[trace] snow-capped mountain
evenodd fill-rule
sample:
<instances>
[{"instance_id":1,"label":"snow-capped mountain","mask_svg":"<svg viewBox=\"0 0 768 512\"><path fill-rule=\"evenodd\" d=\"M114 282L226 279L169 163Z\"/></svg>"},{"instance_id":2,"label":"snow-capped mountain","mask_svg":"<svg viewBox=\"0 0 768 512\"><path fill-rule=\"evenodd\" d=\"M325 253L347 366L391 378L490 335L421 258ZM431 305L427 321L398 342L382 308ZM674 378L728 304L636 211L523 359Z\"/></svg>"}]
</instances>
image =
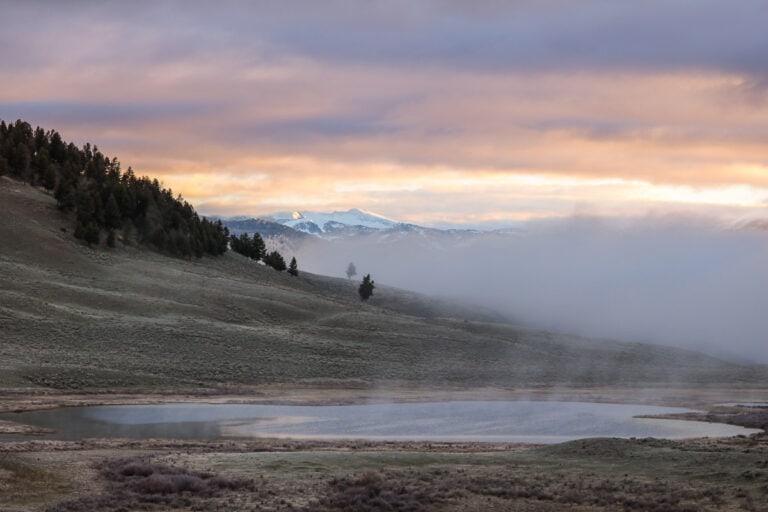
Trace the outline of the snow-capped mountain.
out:
<instances>
[{"instance_id":1,"label":"snow-capped mountain","mask_svg":"<svg viewBox=\"0 0 768 512\"><path fill-rule=\"evenodd\" d=\"M360 209L352 209L345 211L323 212L304 211L282 212L269 215L265 219L294 229L298 231L325 238L338 238L373 233L384 230L389 230L401 226L408 226L396 221L374 213Z\"/></svg>"},{"instance_id":2,"label":"snow-capped mountain","mask_svg":"<svg viewBox=\"0 0 768 512\"><path fill-rule=\"evenodd\" d=\"M309 239L336 240L363 240L390 243L404 238L421 239L421 243L431 244L462 243L475 238L485 232L472 229L437 229L397 221L369 211L355 208L345 211L324 212L306 211L279 212L257 218L241 217L220 218L233 234L258 232L266 239L279 239L284 243L296 245Z\"/></svg>"},{"instance_id":3,"label":"snow-capped mountain","mask_svg":"<svg viewBox=\"0 0 768 512\"><path fill-rule=\"evenodd\" d=\"M360 209L352 209L347 211L325 212L299 211L295 212L280 212L258 218L220 218L233 235L260 233L269 250L277 250L285 256L295 256L307 271L332 275L337 262L354 256L356 262L361 264L384 250L395 251L399 254L443 253L456 251L487 242L492 244L515 235L511 232L484 231L471 229L438 229L400 222Z\"/></svg>"}]
</instances>

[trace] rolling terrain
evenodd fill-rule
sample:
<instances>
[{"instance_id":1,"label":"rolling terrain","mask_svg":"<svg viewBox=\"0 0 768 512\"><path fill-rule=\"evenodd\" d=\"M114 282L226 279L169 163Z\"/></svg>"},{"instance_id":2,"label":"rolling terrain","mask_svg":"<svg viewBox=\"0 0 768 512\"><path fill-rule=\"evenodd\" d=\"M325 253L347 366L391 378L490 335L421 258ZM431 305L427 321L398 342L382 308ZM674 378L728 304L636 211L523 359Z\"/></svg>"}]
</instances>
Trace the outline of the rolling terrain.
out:
<instances>
[{"instance_id":1,"label":"rolling terrain","mask_svg":"<svg viewBox=\"0 0 768 512\"><path fill-rule=\"evenodd\" d=\"M366 304L357 299L356 282L302 273L295 278L231 253L215 258L175 259L136 247L90 248L72 237L71 219L57 211L53 197L7 177L0 180L0 387L81 390L160 389L224 389L272 384L387 387L393 385L463 388L493 387L662 387L671 383L694 386L747 387L764 382L768 374L764 366L736 364L691 352L657 346L595 340L520 328L503 322L496 314L378 285L374 297Z\"/></svg>"},{"instance_id":2,"label":"rolling terrain","mask_svg":"<svg viewBox=\"0 0 768 512\"><path fill-rule=\"evenodd\" d=\"M378 285L369 303L358 301L355 282L303 273L295 278L234 254L192 260L176 259L131 246L89 248L72 237L72 219L61 214L48 194L15 181L0 179L0 411L87 404L188 400L199 401L280 400L326 402L381 398L380 390L393 390L392 398L412 400L469 398L524 397L530 392L575 397L634 403L657 399L689 404L764 397L765 366L734 364L696 353L656 346L587 339L515 327L493 313ZM18 512L142 510L299 510L307 512L342 510L515 510L535 512L567 509L587 512L621 510L656 511L766 510L766 435L715 440L590 439L543 447L498 443L462 443L283 440L222 441L86 439L76 442L35 440L0 442L0 510ZM747 424L728 407L716 420Z\"/></svg>"}]
</instances>

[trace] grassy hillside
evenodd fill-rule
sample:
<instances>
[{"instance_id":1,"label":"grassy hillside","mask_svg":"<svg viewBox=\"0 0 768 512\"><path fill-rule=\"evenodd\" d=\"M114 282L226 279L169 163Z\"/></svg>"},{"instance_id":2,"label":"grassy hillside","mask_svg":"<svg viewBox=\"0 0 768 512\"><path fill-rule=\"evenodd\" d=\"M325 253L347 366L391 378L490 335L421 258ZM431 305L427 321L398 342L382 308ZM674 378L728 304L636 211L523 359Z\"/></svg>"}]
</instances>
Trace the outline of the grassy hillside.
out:
<instances>
[{"instance_id":1,"label":"grassy hillside","mask_svg":"<svg viewBox=\"0 0 768 512\"><path fill-rule=\"evenodd\" d=\"M379 286L369 304L357 300L355 282L305 274L295 278L231 254L191 261L171 258L133 247L90 249L71 235L71 222L56 209L54 199L39 190L4 177L0 180L0 388L29 387L66 389L185 388L282 383L326 383L378 385L394 383L472 387L663 385L669 382L737 386L766 381L766 367L731 364L699 354L647 345L597 341L523 329L493 321L494 315Z\"/></svg>"}]
</instances>

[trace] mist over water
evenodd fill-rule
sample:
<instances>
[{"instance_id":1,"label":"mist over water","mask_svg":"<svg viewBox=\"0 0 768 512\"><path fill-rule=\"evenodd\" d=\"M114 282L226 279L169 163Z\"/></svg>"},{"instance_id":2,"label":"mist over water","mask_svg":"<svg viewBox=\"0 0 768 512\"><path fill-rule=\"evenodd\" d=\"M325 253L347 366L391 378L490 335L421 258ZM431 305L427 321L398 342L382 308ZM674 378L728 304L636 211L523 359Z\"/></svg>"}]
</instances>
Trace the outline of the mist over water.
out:
<instances>
[{"instance_id":1,"label":"mist over water","mask_svg":"<svg viewBox=\"0 0 768 512\"><path fill-rule=\"evenodd\" d=\"M460 238L413 233L384 243L376 236L361 239L332 241L312 240L297 249L296 254L304 270L342 277L349 261L356 263L359 276L370 273L377 283L455 299L493 309L524 325L588 336L655 343L696 350L731 359L768 363L768 230L725 228L713 220L677 217L650 217L628 220L577 217L566 219L532 222L515 234L485 233Z\"/></svg>"}]
</instances>

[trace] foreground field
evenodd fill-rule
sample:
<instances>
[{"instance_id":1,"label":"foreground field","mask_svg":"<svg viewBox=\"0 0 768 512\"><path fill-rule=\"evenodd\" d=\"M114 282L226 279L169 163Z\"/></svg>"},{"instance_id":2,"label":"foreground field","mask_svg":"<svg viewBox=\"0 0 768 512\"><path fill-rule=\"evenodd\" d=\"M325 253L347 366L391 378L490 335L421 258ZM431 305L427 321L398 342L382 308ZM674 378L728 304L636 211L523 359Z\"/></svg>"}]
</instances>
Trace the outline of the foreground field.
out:
<instances>
[{"instance_id":1,"label":"foreground field","mask_svg":"<svg viewBox=\"0 0 768 512\"><path fill-rule=\"evenodd\" d=\"M109 447L27 446L27 451L2 453L0 460L0 511L219 510L383 511L388 510L461 511L509 510L524 511L574 510L579 511L637 510L642 511L765 511L768 500L768 438L762 436L749 439L687 441L593 439L543 447L506 446L355 443L333 446L294 442L232 443L215 446L203 443Z\"/></svg>"}]
</instances>

